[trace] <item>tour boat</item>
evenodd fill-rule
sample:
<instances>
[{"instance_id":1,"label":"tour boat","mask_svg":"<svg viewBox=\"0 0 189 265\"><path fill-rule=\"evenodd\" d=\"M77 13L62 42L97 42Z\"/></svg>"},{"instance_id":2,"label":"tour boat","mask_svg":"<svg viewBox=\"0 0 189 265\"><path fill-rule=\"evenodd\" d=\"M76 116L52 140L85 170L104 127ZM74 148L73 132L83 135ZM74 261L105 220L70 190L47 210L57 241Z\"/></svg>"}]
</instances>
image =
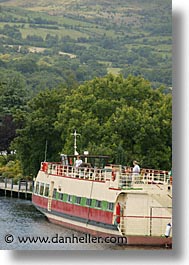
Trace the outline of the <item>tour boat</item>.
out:
<instances>
[{"instance_id":1,"label":"tour boat","mask_svg":"<svg viewBox=\"0 0 189 265\"><path fill-rule=\"evenodd\" d=\"M93 156L88 154L81 156L83 163L78 167L75 166L76 155L62 155L62 162L42 162L41 167L34 182L34 190L32 196L33 204L42 212L46 215L49 220L57 224L61 224L65 227L81 231L90 235L105 237L109 236L114 237L125 237L127 245L172 246L172 178L168 171L145 169L141 169L139 174L134 173L126 167L108 163L108 156Z\"/></svg>"}]
</instances>

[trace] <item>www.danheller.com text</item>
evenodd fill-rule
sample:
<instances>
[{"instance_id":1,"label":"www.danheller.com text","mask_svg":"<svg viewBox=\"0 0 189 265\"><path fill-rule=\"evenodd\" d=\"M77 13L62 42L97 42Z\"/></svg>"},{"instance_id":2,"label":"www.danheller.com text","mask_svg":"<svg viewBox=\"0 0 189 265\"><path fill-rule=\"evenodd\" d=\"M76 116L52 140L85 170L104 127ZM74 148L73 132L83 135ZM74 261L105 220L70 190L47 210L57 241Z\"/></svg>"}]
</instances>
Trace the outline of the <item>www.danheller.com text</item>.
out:
<instances>
[{"instance_id":1,"label":"www.danheller.com text","mask_svg":"<svg viewBox=\"0 0 189 265\"><path fill-rule=\"evenodd\" d=\"M93 243L105 243L110 244L108 243L117 244L127 244L127 238L122 236L108 236L104 237L98 236L93 236L89 234L85 234L82 236L77 236L73 234L69 236L64 236L57 234L51 237L47 236L15 236L11 234L6 234L8 235L5 235L4 239L7 244L16 243L16 242L21 244L32 243L43 243L62 244L60 243L67 244L84 243L88 244Z\"/></svg>"}]
</instances>

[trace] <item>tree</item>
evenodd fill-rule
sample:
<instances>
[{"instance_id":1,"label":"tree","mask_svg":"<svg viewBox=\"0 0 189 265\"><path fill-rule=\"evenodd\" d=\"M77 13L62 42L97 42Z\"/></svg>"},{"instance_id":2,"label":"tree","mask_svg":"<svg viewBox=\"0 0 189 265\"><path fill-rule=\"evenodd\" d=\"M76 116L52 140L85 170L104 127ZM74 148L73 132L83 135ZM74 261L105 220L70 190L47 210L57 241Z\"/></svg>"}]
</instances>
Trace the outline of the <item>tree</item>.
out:
<instances>
[{"instance_id":1,"label":"tree","mask_svg":"<svg viewBox=\"0 0 189 265\"><path fill-rule=\"evenodd\" d=\"M67 153L73 152L72 142L70 134L76 127L81 136L78 145L78 151L81 152L85 149L96 154L100 152L104 154L110 154L114 162L125 160L125 164L131 164L133 159L139 160L143 166L169 169L171 165L171 96L163 94L162 89L153 90L150 83L141 77L129 76L126 80L121 76L109 75L103 78L96 78L81 85L76 89L66 98L66 102L61 106L56 125L62 134L62 138L66 139L63 150Z\"/></svg>"},{"instance_id":2,"label":"tree","mask_svg":"<svg viewBox=\"0 0 189 265\"><path fill-rule=\"evenodd\" d=\"M10 153L12 149L11 149L10 145L13 139L15 138L16 134L16 129L20 128L21 124L22 123L16 123L13 118L14 114L21 109L24 109L26 103L27 97L26 89L24 80L21 75L18 74L13 72L7 72L5 73L1 73L1 78L2 82L0 85L0 152L4 151L8 154Z\"/></svg>"},{"instance_id":3,"label":"tree","mask_svg":"<svg viewBox=\"0 0 189 265\"><path fill-rule=\"evenodd\" d=\"M77 143L77 151L82 154L84 150L88 150L90 154L94 154L111 155L111 163L120 163L131 166L134 159L139 160L141 167L167 169L171 169L171 146L172 142L171 135L171 122L172 116L171 109L172 101L171 94L164 94L162 86L156 90L152 89L150 83L141 77L130 76L125 79L121 76L108 75L102 78L96 78L70 90L61 88L62 89L46 90L40 93L28 103L27 110L18 112L16 116L17 120L21 120L24 125L22 129L18 131L18 135L14 142L14 147L23 166L25 174L30 174L35 175L45 157L45 147L47 142L47 161L60 161L60 153L73 154L73 144L74 142L72 133L76 129L80 136Z\"/></svg>"},{"instance_id":4,"label":"tree","mask_svg":"<svg viewBox=\"0 0 189 265\"><path fill-rule=\"evenodd\" d=\"M60 103L64 103L64 98L67 91L66 89L61 89L57 90L45 90L41 92L35 97L28 102L27 110L17 114L14 119L20 120L24 120L24 124L23 128L17 131L17 136L12 144L17 153L17 156L21 162L24 170L24 175L30 175L35 176L38 170L39 170L40 164L45 158L49 161L56 161L60 159L60 152L62 145L61 137L59 132L55 129L54 124L57 118L57 114L59 110ZM46 144L47 146L47 153L45 154Z\"/></svg>"},{"instance_id":5,"label":"tree","mask_svg":"<svg viewBox=\"0 0 189 265\"><path fill-rule=\"evenodd\" d=\"M0 86L0 104L2 113L9 113L13 114L15 110L21 108L25 105L28 98L29 97L28 92L26 89L26 84L25 80L22 75L16 72L12 71L1 72L0 77L2 82Z\"/></svg>"},{"instance_id":6,"label":"tree","mask_svg":"<svg viewBox=\"0 0 189 265\"><path fill-rule=\"evenodd\" d=\"M13 115L7 114L3 116L0 121L0 152L6 152L6 154L10 154L10 144L15 137L16 135L16 126L12 116Z\"/></svg>"},{"instance_id":7,"label":"tree","mask_svg":"<svg viewBox=\"0 0 189 265\"><path fill-rule=\"evenodd\" d=\"M11 62L11 67L17 71L22 73L23 74L31 73L36 71L38 68L37 62L35 58L29 56L22 59L16 60L15 62Z\"/></svg>"}]
</instances>

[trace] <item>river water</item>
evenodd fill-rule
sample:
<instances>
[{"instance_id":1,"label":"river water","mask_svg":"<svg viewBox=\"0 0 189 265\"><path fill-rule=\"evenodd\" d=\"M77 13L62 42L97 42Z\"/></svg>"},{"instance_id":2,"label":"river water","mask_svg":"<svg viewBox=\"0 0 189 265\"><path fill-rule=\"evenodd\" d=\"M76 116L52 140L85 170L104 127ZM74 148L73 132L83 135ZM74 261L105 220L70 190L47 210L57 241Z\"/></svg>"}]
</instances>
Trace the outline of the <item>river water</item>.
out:
<instances>
[{"instance_id":1,"label":"river water","mask_svg":"<svg viewBox=\"0 0 189 265\"><path fill-rule=\"evenodd\" d=\"M0 197L0 249L5 250L122 250L132 248L128 246L121 246L117 244L109 243L94 242L85 241L87 235L76 231L65 228L61 226L50 223L45 216L41 213L32 205L31 201L19 199L4 197ZM31 240L33 238L38 240L35 242L28 242L28 236ZM36 238L45 238L46 241L41 242ZM82 240L78 241L79 237Z\"/></svg>"}]
</instances>

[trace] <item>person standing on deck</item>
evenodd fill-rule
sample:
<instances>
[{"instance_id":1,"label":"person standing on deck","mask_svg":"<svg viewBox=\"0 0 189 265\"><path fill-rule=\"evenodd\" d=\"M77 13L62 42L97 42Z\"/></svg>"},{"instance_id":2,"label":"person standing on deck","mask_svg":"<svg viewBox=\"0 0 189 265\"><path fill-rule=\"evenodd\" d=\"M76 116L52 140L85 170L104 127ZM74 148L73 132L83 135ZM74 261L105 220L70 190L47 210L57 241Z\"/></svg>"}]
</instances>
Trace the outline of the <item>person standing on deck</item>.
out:
<instances>
[{"instance_id":1,"label":"person standing on deck","mask_svg":"<svg viewBox=\"0 0 189 265\"><path fill-rule=\"evenodd\" d=\"M78 167L84 162L80 159L80 156L77 156L77 158L75 162L75 166Z\"/></svg>"},{"instance_id":2,"label":"person standing on deck","mask_svg":"<svg viewBox=\"0 0 189 265\"><path fill-rule=\"evenodd\" d=\"M133 161L133 165L134 165L133 169L133 173L134 175L138 175L140 172L140 168L137 161L135 161L137 160Z\"/></svg>"}]
</instances>

